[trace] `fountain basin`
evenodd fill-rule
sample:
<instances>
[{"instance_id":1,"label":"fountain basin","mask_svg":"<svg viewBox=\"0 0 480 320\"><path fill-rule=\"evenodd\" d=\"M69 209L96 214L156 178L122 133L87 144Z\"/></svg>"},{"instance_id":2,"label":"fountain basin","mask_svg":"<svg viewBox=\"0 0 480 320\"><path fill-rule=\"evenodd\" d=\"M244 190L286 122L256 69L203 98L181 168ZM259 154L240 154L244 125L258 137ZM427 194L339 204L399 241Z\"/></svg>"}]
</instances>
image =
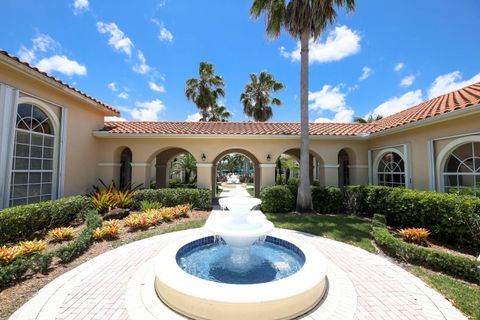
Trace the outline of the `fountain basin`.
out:
<instances>
[{"instance_id":1,"label":"fountain basin","mask_svg":"<svg viewBox=\"0 0 480 320\"><path fill-rule=\"evenodd\" d=\"M309 244L289 236L281 236L281 240L292 244L302 252L305 259L303 266L295 273L282 279L270 282L251 284L232 284L205 280L185 272L177 263L177 254L183 247L195 241L207 243L212 239L193 237L189 237L169 245L163 249L157 257L154 264L155 282L155 290L159 298L168 306L179 313L194 319L273 319L291 319L307 312L317 305L324 295L327 287L326 274L326 263L321 253Z\"/></svg>"}]
</instances>

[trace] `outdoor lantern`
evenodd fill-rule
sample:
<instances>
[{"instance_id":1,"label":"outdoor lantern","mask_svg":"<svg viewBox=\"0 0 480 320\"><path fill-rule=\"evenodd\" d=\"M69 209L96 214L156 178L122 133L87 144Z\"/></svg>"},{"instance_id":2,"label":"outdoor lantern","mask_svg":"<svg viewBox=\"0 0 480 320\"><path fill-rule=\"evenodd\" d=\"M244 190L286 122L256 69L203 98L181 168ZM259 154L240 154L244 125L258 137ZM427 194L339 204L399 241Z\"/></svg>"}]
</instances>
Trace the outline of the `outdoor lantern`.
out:
<instances>
[{"instance_id":1,"label":"outdoor lantern","mask_svg":"<svg viewBox=\"0 0 480 320\"><path fill-rule=\"evenodd\" d=\"M271 156L269 153L266 158L268 160L266 161L271 161Z\"/></svg>"},{"instance_id":2,"label":"outdoor lantern","mask_svg":"<svg viewBox=\"0 0 480 320\"><path fill-rule=\"evenodd\" d=\"M206 156L203 152L201 157L202 161L205 161L206 160Z\"/></svg>"}]
</instances>

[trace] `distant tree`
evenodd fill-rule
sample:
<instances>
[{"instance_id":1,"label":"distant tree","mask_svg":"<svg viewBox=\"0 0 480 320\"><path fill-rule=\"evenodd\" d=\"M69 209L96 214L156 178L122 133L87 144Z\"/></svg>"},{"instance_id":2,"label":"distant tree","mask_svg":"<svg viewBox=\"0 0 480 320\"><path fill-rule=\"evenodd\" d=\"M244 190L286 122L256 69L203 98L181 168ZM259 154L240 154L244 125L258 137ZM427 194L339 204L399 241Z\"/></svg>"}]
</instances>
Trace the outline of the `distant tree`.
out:
<instances>
[{"instance_id":1,"label":"distant tree","mask_svg":"<svg viewBox=\"0 0 480 320\"><path fill-rule=\"evenodd\" d=\"M273 116L272 105L279 106L282 104L281 100L277 98L271 99L270 94L278 91L284 89L284 85L274 79L272 75L267 72L261 72L259 76L255 74L250 74L250 78L251 82L245 86L245 91L240 95L240 100L244 107L244 112L247 116L252 118L256 121L266 122Z\"/></svg>"},{"instance_id":2,"label":"distant tree","mask_svg":"<svg viewBox=\"0 0 480 320\"><path fill-rule=\"evenodd\" d=\"M217 99L220 97L224 97L224 78L215 74L214 65L206 62L201 62L199 68L199 78L192 78L186 81L185 94L188 100L192 101L200 111L203 121L207 121L208 117L208 110L215 107L217 103Z\"/></svg>"},{"instance_id":3,"label":"distant tree","mask_svg":"<svg viewBox=\"0 0 480 320\"><path fill-rule=\"evenodd\" d=\"M367 118L358 117L354 118L354 122L359 123L371 123L375 121L383 119L383 116L381 115L376 115L374 118L373 114L369 114Z\"/></svg>"},{"instance_id":4,"label":"distant tree","mask_svg":"<svg viewBox=\"0 0 480 320\"><path fill-rule=\"evenodd\" d=\"M225 106L220 106L222 105L214 104L216 105L208 109L206 121L211 122L228 122L228 118L232 117L230 112L229 112Z\"/></svg>"},{"instance_id":5,"label":"distant tree","mask_svg":"<svg viewBox=\"0 0 480 320\"><path fill-rule=\"evenodd\" d=\"M174 173L179 173L184 172L184 179L183 183L189 183L191 177L193 173L194 175L196 171L196 167L197 163L194 157L190 153L186 153L179 156L175 159L173 163ZM195 176L194 179L195 181Z\"/></svg>"}]
</instances>

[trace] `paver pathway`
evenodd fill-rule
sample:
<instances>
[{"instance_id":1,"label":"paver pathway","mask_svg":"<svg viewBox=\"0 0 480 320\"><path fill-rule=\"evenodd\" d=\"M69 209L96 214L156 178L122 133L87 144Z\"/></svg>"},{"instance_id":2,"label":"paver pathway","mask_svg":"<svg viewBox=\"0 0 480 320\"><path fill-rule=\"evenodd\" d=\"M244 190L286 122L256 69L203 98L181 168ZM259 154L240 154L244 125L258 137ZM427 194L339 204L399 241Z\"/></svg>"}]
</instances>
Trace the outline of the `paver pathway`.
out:
<instances>
[{"instance_id":1,"label":"paver pathway","mask_svg":"<svg viewBox=\"0 0 480 320\"><path fill-rule=\"evenodd\" d=\"M125 294L130 278L144 263L154 257L163 246L181 237L194 234L205 235L205 230L201 228L167 234L135 242L110 251L87 262L52 281L12 316L11 320L56 319L81 320L98 319L129 319L125 303ZM356 299L349 299L351 312L343 311L344 316L338 317L315 311L303 317L303 319L340 319L344 320L358 319L467 319L437 292L430 288L419 279L380 256L372 254L353 246L328 239L286 230L276 230L301 238L317 247L328 258L329 268L340 269L349 279L355 289ZM330 292L341 297L342 292Z\"/></svg>"}]
</instances>

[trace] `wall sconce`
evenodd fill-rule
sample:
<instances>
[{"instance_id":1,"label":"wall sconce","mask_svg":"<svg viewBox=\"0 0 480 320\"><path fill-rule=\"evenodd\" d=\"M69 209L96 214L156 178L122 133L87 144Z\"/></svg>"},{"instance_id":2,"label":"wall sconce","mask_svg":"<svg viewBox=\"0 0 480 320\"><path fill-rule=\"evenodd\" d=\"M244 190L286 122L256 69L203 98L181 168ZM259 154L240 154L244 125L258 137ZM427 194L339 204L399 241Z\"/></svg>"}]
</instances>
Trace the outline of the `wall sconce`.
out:
<instances>
[{"instance_id":1,"label":"wall sconce","mask_svg":"<svg viewBox=\"0 0 480 320\"><path fill-rule=\"evenodd\" d=\"M202 161L205 161L206 160L206 156L203 152L201 156Z\"/></svg>"},{"instance_id":2,"label":"wall sconce","mask_svg":"<svg viewBox=\"0 0 480 320\"><path fill-rule=\"evenodd\" d=\"M267 161L271 161L271 156L269 153L266 158Z\"/></svg>"}]
</instances>

